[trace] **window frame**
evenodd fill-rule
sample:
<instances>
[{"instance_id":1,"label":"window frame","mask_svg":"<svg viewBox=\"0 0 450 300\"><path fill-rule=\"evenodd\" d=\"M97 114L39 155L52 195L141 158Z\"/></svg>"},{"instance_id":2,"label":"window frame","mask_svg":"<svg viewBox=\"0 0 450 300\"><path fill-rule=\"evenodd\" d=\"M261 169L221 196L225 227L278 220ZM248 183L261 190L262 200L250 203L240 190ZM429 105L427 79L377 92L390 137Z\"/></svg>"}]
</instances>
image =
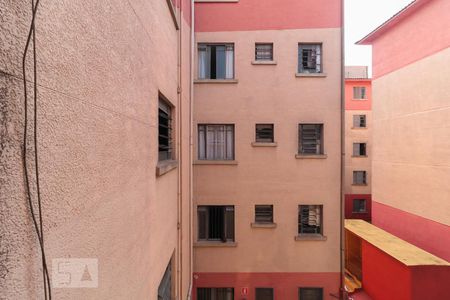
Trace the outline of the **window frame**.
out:
<instances>
[{"instance_id":1,"label":"window frame","mask_svg":"<svg viewBox=\"0 0 450 300\"><path fill-rule=\"evenodd\" d=\"M367 185L367 178L368 180L367 171L365 170L354 170L353 173L353 185ZM362 183L358 183L355 179L359 178L357 176L358 172L363 172L363 181Z\"/></svg>"},{"instance_id":2,"label":"window frame","mask_svg":"<svg viewBox=\"0 0 450 300\"><path fill-rule=\"evenodd\" d=\"M256 43L255 44L255 61L260 62L270 62L274 61L274 44L272 43L268 43L258 42ZM270 46L271 48L269 49L270 53L270 57L269 59L263 58L259 58L258 55L258 46Z\"/></svg>"},{"instance_id":3,"label":"window frame","mask_svg":"<svg viewBox=\"0 0 450 300\"><path fill-rule=\"evenodd\" d=\"M163 300L168 299L168 300L172 299L173 295L173 275L172 260L171 258L162 277L158 286L158 292L157 290L158 296L158 300ZM166 297L168 292L169 294L169 298Z\"/></svg>"},{"instance_id":4,"label":"window frame","mask_svg":"<svg viewBox=\"0 0 450 300\"><path fill-rule=\"evenodd\" d=\"M256 204L255 207L255 216L254 221L255 219L255 224L273 224L274 222L274 206L271 204ZM270 216L266 218L269 219L270 217L270 220L264 220L258 219L258 214L257 209L260 208L270 208ZM263 213L264 215L264 212ZM261 219L261 216L260 217ZM264 219L264 216L263 217Z\"/></svg>"},{"instance_id":5,"label":"window frame","mask_svg":"<svg viewBox=\"0 0 450 300\"><path fill-rule=\"evenodd\" d=\"M168 161L174 159L174 147L173 149L174 141L173 129L174 122L173 118L174 114L174 107L168 99L160 92L158 95L158 162ZM161 124L162 114L167 114L167 125ZM166 127L168 132L167 135L168 136L161 134L161 127ZM161 139L167 139L167 144L161 144ZM167 151L162 151L160 150L167 147ZM164 111L165 108L168 111Z\"/></svg>"},{"instance_id":6,"label":"window frame","mask_svg":"<svg viewBox=\"0 0 450 300\"><path fill-rule=\"evenodd\" d=\"M232 300L234 300L234 296L235 290L234 292L234 287L197 287L197 300L210 300L212 299L221 300L223 299L219 299L219 291L226 292L224 293L228 294L232 295ZM200 290L208 290L210 295L206 296L206 299L202 298L200 298L201 293ZM214 296L213 297L211 296L214 292ZM228 299L224 299L222 300L226 300Z\"/></svg>"},{"instance_id":7,"label":"window frame","mask_svg":"<svg viewBox=\"0 0 450 300\"><path fill-rule=\"evenodd\" d=\"M199 161L235 161L235 148L236 146L235 141L236 137L235 128L235 124L215 124L217 123L211 124L201 123L197 125L197 135L198 139L197 144L197 157ZM208 141L207 132L209 126L213 127L225 126L224 131L225 139L224 143L225 153L225 158L216 158L208 159ZM227 127L232 130L232 135L231 144L232 142L230 158L228 158L227 147L227 141L226 137L227 133ZM204 129L204 139L205 137L204 146L204 158L201 157L201 130L202 126Z\"/></svg>"},{"instance_id":8,"label":"window frame","mask_svg":"<svg viewBox=\"0 0 450 300\"><path fill-rule=\"evenodd\" d=\"M274 289L273 287L255 287L255 300L261 300L257 297L259 296L261 297L262 295L258 295L258 291L266 290L270 290L271 292L271 299L269 300L274 300L275 296ZM267 300L265 299L261 299L263 300Z\"/></svg>"},{"instance_id":9,"label":"window frame","mask_svg":"<svg viewBox=\"0 0 450 300\"><path fill-rule=\"evenodd\" d=\"M353 199L352 200L352 213L367 213L367 199L357 198ZM364 203L364 210L355 210L355 203L356 201L360 201L358 202Z\"/></svg>"},{"instance_id":10,"label":"window frame","mask_svg":"<svg viewBox=\"0 0 450 300\"><path fill-rule=\"evenodd\" d=\"M363 114L357 114L353 115L353 128L367 128L367 115ZM364 126L361 126L362 122Z\"/></svg>"},{"instance_id":11,"label":"window frame","mask_svg":"<svg viewBox=\"0 0 450 300\"><path fill-rule=\"evenodd\" d=\"M256 123L255 126L255 143L273 143L275 142L274 135L274 124L272 123ZM258 133L258 126L270 126L271 132L271 136L270 138L266 138L258 137ZM263 129L259 129L260 130L262 130ZM263 139L268 139L266 140Z\"/></svg>"},{"instance_id":12,"label":"window frame","mask_svg":"<svg viewBox=\"0 0 450 300\"><path fill-rule=\"evenodd\" d=\"M197 80L234 80L236 76L236 51L234 43L226 42L214 42L210 43L206 42L198 42L197 45ZM216 47L219 46L225 46L225 67L224 65L225 74L224 78L217 78L217 73L215 78L211 78L211 72L213 64L211 64L211 57L209 57L209 70L206 70L205 77L201 77L200 64L201 62L200 57L201 47L206 47L206 52L209 53L212 51L207 49L211 47ZM226 55L227 47L232 47L233 54L232 57L233 62L232 65L232 76L227 78L226 71L226 66L227 62ZM217 60L214 64L217 69Z\"/></svg>"},{"instance_id":13,"label":"window frame","mask_svg":"<svg viewBox=\"0 0 450 300\"><path fill-rule=\"evenodd\" d=\"M298 290L298 299L301 300L305 300L305 299L306 298L302 297L302 290L320 290L319 300L323 300L324 298L324 291L323 287L299 287ZM310 300L311 299L306 299L306 300ZM317 299L312 299L315 300Z\"/></svg>"},{"instance_id":14,"label":"window frame","mask_svg":"<svg viewBox=\"0 0 450 300\"><path fill-rule=\"evenodd\" d=\"M359 101L368 100L367 93L367 87L365 86L353 86L352 93L352 99L355 100ZM356 95L359 94L355 92L359 89L360 92L359 93L361 96L360 98Z\"/></svg>"},{"instance_id":15,"label":"window frame","mask_svg":"<svg viewBox=\"0 0 450 300\"><path fill-rule=\"evenodd\" d=\"M299 155L306 156L323 155L325 154L324 147L324 124L322 123L299 123L298 126L298 150L297 150ZM303 126L313 126L311 125L318 126L319 126L320 130L320 136L319 143L317 143L317 137L316 140L316 153L311 153L305 152L305 148L303 144L304 139ZM317 134L317 127L316 129L315 128Z\"/></svg>"},{"instance_id":16,"label":"window frame","mask_svg":"<svg viewBox=\"0 0 450 300\"><path fill-rule=\"evenodd\" d=\"M300 74L322 74L324 73L323 54L323 43L321 42L299 42L298 45L298 56L297 73ZM316 61L314 62L315 66L315 71L311 71L314 69L313 68L309 68L305 69L303 65L303 49L308 49L306 48L314 46L318 47L319 51L319 52L318 56L316 53ZM316 68L318 64L319 68ZM319 61L319 63L316 62Z\"/></svg>"},{"instance_id":17,"label":"window frame","mask_svg":"<svg viewBox=\"0 0 450 300\"><path fill-rule=\"evenodd\" d=\"M301 204L299 205L298 206L298 235L301 236L315 235L319 235L323 236L324 230L324 224L323 220L324 210L324 205L322 204ZM320 210L319 219L320 217L320 224L315 226L319 228L318 232L316 227L316 232L306 232L303 228L304 219L301 219L305 216L302 216L302 207L308 207L309 211L312 208L316 209L319 208Z\"/></svg>"},{"instance_id":18,"label":"window frame","mask_svg":"<svg viewBox=\"0 0 450 300\"><path fill-rule=\"evenodd\" d=\"M367 157L367 143L365 142L353 142L352 156L357 157Z\"/></svg>"},{"instance_id":19,"label":"window frame","mask_svg":"<svg viewBox=\"0 0 450 300\"><path fill-rule=\"evenodd\" d=\"M235 236L236 232L235 223L236 218L235 215L235 205L197 205L197 241L202 242L220 242L224 243L235 242ZM210 237L211 230L210 226L212 226L211 218L212 208L218 209L222 209L222 224L214 225L220 229L215 228L216 231L221 231L222 237ZM205 212L205 216L204 223L205 227L203 229L202 224L200 213ZM229 226L228 222L233 222L230 230ZM232 212L231 216L228 216L228 212ZM203 230L204 234L201 234ZM227 219L231 218L231 220Z\"/></svg>"}]
</instances>

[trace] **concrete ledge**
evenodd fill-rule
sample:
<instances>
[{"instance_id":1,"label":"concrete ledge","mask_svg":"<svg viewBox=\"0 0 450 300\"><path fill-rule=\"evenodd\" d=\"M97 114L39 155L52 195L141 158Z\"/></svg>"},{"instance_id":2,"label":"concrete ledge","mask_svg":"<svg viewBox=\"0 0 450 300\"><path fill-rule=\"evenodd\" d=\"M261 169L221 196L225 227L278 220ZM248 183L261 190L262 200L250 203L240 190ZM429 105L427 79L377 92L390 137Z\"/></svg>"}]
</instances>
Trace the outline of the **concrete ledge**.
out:
<instances>
[{"instance_id":1,"label":"concrete ledge","mask_svg":"<svg viewBox=\"0 0 450 300\"><path fill-rule=\"evenodd\" d=\"M275 223L251 223L251 227L254 228L265 228L272 229L277 227L277 224Z\"/></svg>"},{"instance_id":2,"label":"concrete ledge","mask_svg":"<svg viewBox=\"0 0 450 300\"><path fill-rule=\"evenodd\" d=\"M368 184L367 183L363 184L358 184L352 183L352 186L367 186Z\"/></svg>"},{"instance_id":3,"label":"concrete ledge","mask_svg":"<svg viewBox=\"0 0 450 300\"><path fill-rule=\"evenodd\" d=\"M195 81L194 79L194 84L237 84L239 80L235 79L196 79Z\"/></svg>"},{"instance_id":4,"label":"concrete ledge","mask_svg":"<svg viewBox=\"0 0 450 300\"><path fill-rule=\"evenodd\" d=\"M365 127L351 127L352 130L366 130L369 128Z\"/></svg>"},{"instance_id":5,"label":"concrete ledge","mask_svg":"<svg viewBox=\"0 0 450 300\"><path fill-rule=\"evenodd\" d=\"M295 157L297 159L326 159L328 155L324 154L310 155L300 154L296 154Z\"/></svg>"},{"instance_id":6,"label":"concrete ledge","mask_svg":"<svg viewBox=\"0 0 450 300\"><path fill-rule=\"evenodd\" d=\"M239 2L239 0L194 0L195 3L235 3Z\"/></svg>"},{"instance_id":7,"label":"concrete ledge","mask_svg":"<svg viewBox=\"0 0 450 300\"><path fill-rule=\"evenodd\" d=\"M158 163L156 167L156 177L161 176L165 174L178 167L178 161L176 160L168 160L159 162Z\"/></svg>"},{"instance_id":8,"label":"concrete ledge","mask_svg":"<svg viewBox=\"0 0 450 300\"><path fill-rule=\"evenodd\" d=\"M277 143L275 142L270 143L268 142L253 142L250 144L254 147L277 147Z\"/></svg>"},{"instance_id":9,"label":"concrete ledge","mask_svg":"<svg viewBox=\"0 0 450 300\"><path fill-rule=\"evenodd\" d=\"M322 78L327 77L327 74L325 73L296 73L295 77L306 78Z\"/></svg>"},{"instance_id":10,"label":"concrete ledge","mask_svg":"<svg viewBox=\"0 0 450 300\"><path fill-rule=\"evenodd\" d=\"M366 158L369 156L365 155L353 155L350 157L355 158Z\"/></svg>"},{"instance_id":11,"label":"concrete ledge","mask_svg":"<svg viewBox=\"0 0 450 300\"><path fill-rule=\"evenodd\" d=\"M327 239L327 237L320 234L301 234L296 236L295 237L295 241L326 241Z\"/></svg>"},{"instance_id":12,"label":"concrete ledge","mask_svg":"<svg viewBox=\"0 0 450 300\"><path fill-rule=\"evenodd\" d=\"M196 165L238 165L238 161L234 160L195 160L193 164Z\"/></svg>"},{"instance_id":13,"label":"concrete ledge","mask_svg":"<svg viewBox=\"0 0 450 300\"><path fill-rule=\"evenodd\" d=\"M261 60L259 61L252 61L251 64L254 65L277 65L277 61L271 61L265 60L267 61Z\"/></svg>"},{"instance_id":14,"label":"concrete ledge","mask_svg":"<svg viewBox=\"0 0 450 300\"><path fill-rule=\"evenodd\" d=\"M197 241L199 242L195 242L193 246L196 247L237 247L237 242L230 242L212 241Z\"/></svg>"}]
</instances>

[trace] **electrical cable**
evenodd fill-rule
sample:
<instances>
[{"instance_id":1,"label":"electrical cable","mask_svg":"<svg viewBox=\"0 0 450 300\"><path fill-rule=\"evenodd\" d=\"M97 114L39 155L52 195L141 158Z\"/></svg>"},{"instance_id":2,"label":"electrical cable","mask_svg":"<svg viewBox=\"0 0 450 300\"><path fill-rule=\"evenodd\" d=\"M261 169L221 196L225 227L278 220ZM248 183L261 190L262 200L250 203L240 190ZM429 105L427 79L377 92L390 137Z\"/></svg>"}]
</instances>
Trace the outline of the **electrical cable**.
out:
<instances>
[{"instance_id":1,"label":"electrical cable","mask_svg":"<svg viewBox=\"0 0 450 300\"><path fill-rule=\"evenodd\" d=\"M45 299L51 299L51 290L47 264L43 239L42 213L41 206L40 192L38 168L37 141L37 80L36 57L35 23L35 20L39 3L40 0L36 0L36 3L32 0L32 19L23 55L22 66L24 90L24 122L23 145L22 154L23 152L23 160L25 177L26 191L32 219L41 250L43 270L44 288ZM37 223L32 201L27 162L27 141L28 119L28 99L26 77L26 58L31 39L33 36L33 40L34 86L34 139L35 161L35 169L36 183L38 198L38 205L39 219L40 227ZM48 288L48 298L47 295L47 286Z\"/></svg>"}]
</instances>

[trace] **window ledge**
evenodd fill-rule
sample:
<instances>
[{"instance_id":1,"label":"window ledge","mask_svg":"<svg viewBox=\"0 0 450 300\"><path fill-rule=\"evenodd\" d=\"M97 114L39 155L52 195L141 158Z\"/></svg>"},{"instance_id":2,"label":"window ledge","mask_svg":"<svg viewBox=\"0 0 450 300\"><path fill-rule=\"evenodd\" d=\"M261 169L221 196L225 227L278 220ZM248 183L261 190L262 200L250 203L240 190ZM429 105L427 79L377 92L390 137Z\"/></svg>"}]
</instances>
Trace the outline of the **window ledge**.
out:
<instances>
[{"instance_id":1,"label":"window ledge","mask_svg":"<svg viewBox=\"0 0 450 300\"><path fill-rule=\"evenodd\" d=\"M369 156L365 155L353 155L350 157L355 158L366 158Z\"/></svg>"},{"instance_id":2,"label":"window ledge","mask_svg":"<svg viewBox=\"0 0 450 300\"><path fill-rule=\"evenodd\" d=\"M168 160L164 161L159 161L156 167L156 177L161 176L165 174L178 167L178 161L176 160Z\"/></svg>"},{"instance_id":3,"label":"window ledge","mask_svg":"<svg viewBox=\"0 0 450 300\"><path fill-rule=\"evenodd\" d=\"M196 160L195 162L194 160L194 165L238 165L238 161L234 160Z\"/></svg>"},{"instance_id":4,"label":"window ledge","mask_svg":"<svg viewBox=\"0 0 450 300\"><path fill-rule=\"evenodd\" d=\"M254 228L276 228L277 226L277 224L275 223L261 223L253 222L255 223L251 223L251 227Z\"/></svg>"},{"instance_id":5,"label":"window ledge","mask_svg":"<svg viewBox=\"0 0 450 300\"><path fill-rule=\"evenodd\" d=\"M250 63L253 65L277 65L277 61L273 61L272 59L272 61L266 60L267 61L262 60L258 61L255 60Z\"/></svg>"},{"instance_id":6,"label":"window ledge","mask_svg":"<svg viewBox=\"0 0 450 300\"><path fill-rule=\"evenodd\" d=\"M328 155L324 154L310 155L300 154L296 154L295 157L297 159L326 159Z\"/></svg>"},{"instance_id":7,"label":"window ledge","mask_svg":"<svg viewBox=\"0 0 450 300\"><path fill-rule=\"evenodd\" d=\"M254 147L277 147L277 143L275 142L253 142L250 144Z\"/></svg>"},{"instance_id":8,"label":"window ledge","mask_svg":"<svg viewBox=\"0 0 450 300\"><path fill-rule=\"evenodd\" d=\"M327 237L320 234L301 234L296 236L295 237L295 241L326 241L327 239Z\"/></svg>"},{"instance_id":9,"label":"window ledge","mask_svg":"<svg viewBox=\"0 0 450 300\"><path fill-rule=\"evenodd\" d=\"M365 98L359 99L355 98L353 98L352 101L366 101L369 99Z\"/></svg>"},{"instance_id":10,"label":"window ledge","mask_svg":"<svg viewBox=\"0 0 450 300\"><path fill-rule=\"evenodd\" d=\"M359 184L353 183L352 186L366 186L369 184L365 183L367 184Z\"/></svg>"},{"instance_id":11,"label":"window ledge","mask_svg":"<svg viewBox=\"0 0 450 300\"><path fill-rule=\"evenodd\" d=\"M212 241L197 241L199 242L195 242L193 246L196 247L237 247L237 242L230 242Z\"/></svg>"},{"instance_id":12,"label":"window ledge","mask_svg":"<svg viewBox=\"0 0 450 300\"><path fill-rule=\"evenodd\" d=\"M193 81L196 84L237 84L239 80L235 79L197 79Z\"/></svg>"},{"instance_id":13,"label":"window ledge","mask_svg":"<svg viewBox=\"0 0 450 300\"><path fill-rule=\"evenodd\" d=\"M366 127L351 127L351 129L358 130L364 130L368 128Z\"/></svg>"},{"instance_id":14,"label":"window ledge","mask_svg":"<svg viewBox=\"0 0 450 300\"><path fill-rule=\"evenodd\" d=\"M352 214L360 215L364 215L369 213L367 211L363 212L356 212L352 211Z\"/></svg>"},{"instance_id":15,"label":"window ledge","mask_svg":"<svg viewBox=\"0 0 450 300\"><path fill-rule=\"evenodd\" d=\"M239 2L239 0L194 0L195 3L235 3Z\"/></svg>"},{"instance_id":16,"label":"window ledge","mask_svg":"<svg viewBox=\"0 0 450 300\"><path fill-rule=\"evenodd\" d=\"M305 78L311 77L315 77L322 78L327 77L327 74L325 73L296 73L295 77L307 77Z\"/></svg>"}]
</instances>

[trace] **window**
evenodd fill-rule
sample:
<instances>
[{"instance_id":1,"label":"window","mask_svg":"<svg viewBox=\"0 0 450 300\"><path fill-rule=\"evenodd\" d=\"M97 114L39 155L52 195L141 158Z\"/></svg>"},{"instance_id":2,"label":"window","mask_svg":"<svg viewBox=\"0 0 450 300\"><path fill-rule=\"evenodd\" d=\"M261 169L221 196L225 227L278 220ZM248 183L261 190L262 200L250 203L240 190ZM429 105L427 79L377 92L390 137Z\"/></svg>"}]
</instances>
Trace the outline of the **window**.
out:
<instances>
[{"instance_id":1,"label":"window","mask_svg":"<svg viewBox=\"0 0 450 300\"><path fill-rule=\"evenodd\" d=\"M323 288L311 288L307 287L309 288L299 288L299 300L323 300Z\"/></svg>"},{"instance_id":2,"label":"window","mask_svg":"<svg viewBox=\"0 0 450 300\"><path fill-rule=\"evenodd\" d=\"M197 300L234 300L234 288L197 288Z\"/></svg>"},{"instance_id":3,"label":"window","mask_svg":"<svg viewBox=\"0 0 450 300\"><path fill-rule=\"evenodd\" d=\"M366 94L366 87L353 87L353 99L360 100L367 99Z\"/></svg>"},{"instance_id":4,"label":"window","mask_svg":"<svg viewBox=\"0 0 450 300\"><path fill-rule=\"evenodd\" d=\"M322 224L322 215L323 205L300 205L298 215L298 234L322 234L323 227Z\"/></svg>"},{"instance_id":5,"label":"window","mask_svg":"<svg viewBox=\"0 0 450 300\"><path fill-rule=\"evenodd\" d=\"M198 79L234 79L234 44L199 44L198 49Z\"/></svg>"},{"instance_id":6,"label":"window","mask_svg":"<svg viewBox=\"0 0 450 300\"><path fill-rule=\"evenodd\" d=\"M206 125L198 125L198 150L199 160L234 160L234 125L213 125L210 124Z\"/></svg>"},{"instance_id":7,"label":"window","mask_svg":"<svg viewBox=\"0 0 450 300\"><path fill-rule=\"evenodd\" d=\"M220 241L225 242L230 241L234 241L234 206L198 206L198 240L215 241Z\"/></svg>"},{"instance_id":8,"label":"window","mask_svg":"<svg viewBox=\"0 0 450 300\"><path fill-rule=\"evenodd\" d=\"M322 49L322 44L299 44L299 60L298 73L322 73L322 65L321 63L322 59L321 55Z\"/></svg>"},{"instance_id":9,"label":"window","mask_svg":"<svg viewBox=\"0 0 450 300\"><path fill-rule=\"evenodd\" d=\"M164 98L161 94L159 97L158 122L159 156L159 161L168 160L172 159L172 108L168 101L164 99Z\"/></svg>"},{"instance_id":10,"label":"window","mask_svg":"<svg viewBox=\"0 0 450 300\"><path fill-rule=\"evenodd\" d=\"M273 288L257 288L255 289L255 293L256 295L255 300L273 300L274 298L274 292Z\"/></svg>"},{"instance_id":11,"label":"window","mask_svg":"<svg viewBox=\"0 0 450 300\"><path fill-rule=\"evenodd\" d=\"M363 185L367 184L367 176L366 171L353 171L353 184L358 185Z\"/></svg>"},{"instance_id":12,"label":"window","mask_svg":"<svg viewBox=\"0 0 450 300\"><path fill-rule=\"evenodd\" d=\"M365 128L366 126L366 115L354 115L353 118L353 127L358 128Z\"/></svg>"},{"instance_id":13,"label":"window","mask_svg":"<svg viewBox=\"0 0 450 300\"><path fill-rule=\"evenodd\" d=\"M255 46L255 60L258 61L272 61L273 59L273 44L271 43L256 43Z\"/></svg>"},{"instance_id":14,"label":"window","mask_svg":"<svg viewBox=\"0 0 450 300\"><path fill-rule=\"evenodd\" d=\"M169 262L169 263L159 285L158 290L158 300L171 300L172 298L172 294L171 289L172 291L171 266L171 262Z\"/></svg>"},{"instance_id":15,"label":"window","mask_svg":"<svg viewBox=\"0 0 450 300\"><path fill-rule=\"evenodd\" d=\"M299 154L306 155L314 155L323 154L323 124L299 124Z\"/></svg>"},{"instance_id":16,"label":"window","mask_svg":"<svg viewBox=\"0 0 450 300\"><path fill-rule=\"evenodd\" d=\"M353 156L366 156L367 154L366 147L367 149L366 143L353 143Z\"/></svg>"},{"instance_id":17,"label":"window","mask_svg":"<svg viewBox=\"0 0 450 300\"><path fill-rule=\"evenodd\" d=\"M269 143L273 143L274 141L274 125L272 124L256 124L256 136L255 140L256 142Z\"/></svg>"},{"instance_id":18,"label":"window","mask_svg":"<svg viewBox=\"0 0 450 300\"><path fill-rule=\"evenodd\" d=\"M353 199L353 205L352 212L357 213L365 213L366 211L366 200L364 199Z\"/></svg>"},{"instance_id":19,"label":"window","mask_svg":"<svg viewBox=\"0 0 450 300\"><path fill-rule=\"evenodd\" d=\"M255 223L273 223L273 205L255 205Z\"/></svg>"}]
</instances>

